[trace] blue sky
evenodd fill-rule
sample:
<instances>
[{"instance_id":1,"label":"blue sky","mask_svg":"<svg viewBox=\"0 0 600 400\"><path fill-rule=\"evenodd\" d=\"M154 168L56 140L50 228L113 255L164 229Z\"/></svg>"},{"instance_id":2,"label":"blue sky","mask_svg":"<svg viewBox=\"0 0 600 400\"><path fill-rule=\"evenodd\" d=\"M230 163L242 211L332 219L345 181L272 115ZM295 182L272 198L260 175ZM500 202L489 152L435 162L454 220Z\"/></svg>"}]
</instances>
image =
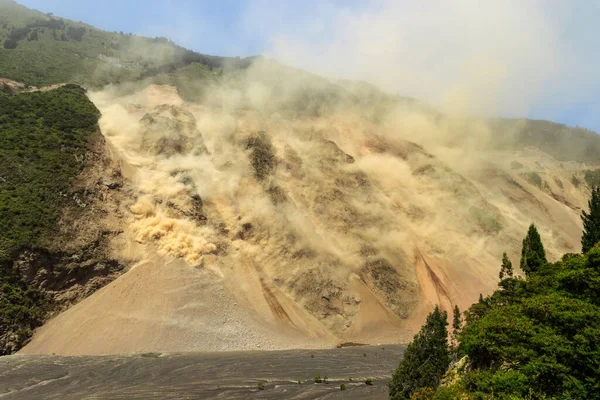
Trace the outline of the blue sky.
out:
<instances>
[{"instance_id":1,"label":"blue sky","mask_svg":"<svg viewBox=\"0 0 600 400\"><path fill-rule=\"evenodd\" d=\"M405 0L150 0L110 0L98 1L76 0L18 0L26 6L90 24L104 30L121 31L147 36L165 36L184 46L206 54L236 56L265 54L286 63L328 76L369 80L388 91L412 96L429 102L445 110L514 117L525 116L556 121L600 131L600 26L600 0L506 0L500 1L462 0L428 0L421 2Z\"/></svg>"}]
</instances>

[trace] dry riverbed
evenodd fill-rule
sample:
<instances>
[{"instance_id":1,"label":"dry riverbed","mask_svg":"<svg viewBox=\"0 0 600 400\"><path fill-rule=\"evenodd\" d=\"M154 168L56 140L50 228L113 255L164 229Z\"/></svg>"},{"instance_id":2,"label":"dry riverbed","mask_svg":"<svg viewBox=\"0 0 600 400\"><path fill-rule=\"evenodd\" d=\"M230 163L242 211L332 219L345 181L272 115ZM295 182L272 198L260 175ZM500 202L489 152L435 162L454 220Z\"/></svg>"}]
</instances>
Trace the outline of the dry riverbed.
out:
<instances>
[{"instance_id":1,"label":"dry riverbed","mask_svg":"<svg viewBox=\"0 0 600 400\"><path fill-rule=\"evenodd\" d=\"M384 345L322 350L303 350L248 352L162 354L155 353L121 356L94 356L68 357L16 355L0 358L0 399L203 399L208 398L231 399L259 398L264 399L321 399L350 398L387 399L387 382L402 356L405 345ZM326 383L314 383L317 375L328 378ZM365 383L367 378L372 378L372 386ZM347 387L343 392L339 387L342 383Z\"/></svg>"}]
</instances>

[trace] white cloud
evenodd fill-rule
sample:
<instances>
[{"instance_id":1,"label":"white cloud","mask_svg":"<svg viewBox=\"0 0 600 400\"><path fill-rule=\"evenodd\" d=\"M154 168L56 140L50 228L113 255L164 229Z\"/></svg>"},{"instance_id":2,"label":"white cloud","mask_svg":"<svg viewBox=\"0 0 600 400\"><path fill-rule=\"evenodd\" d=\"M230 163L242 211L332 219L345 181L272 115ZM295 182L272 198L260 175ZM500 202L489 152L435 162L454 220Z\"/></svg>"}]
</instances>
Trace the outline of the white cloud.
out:
<instances>
[{"instance_id":1,"label":"white cloud","mask_svg":"<svg viewBox=\"0 0 600 400\"><path fill-rule=\"evenodd\" d=\"M300 15L290 16L273 7L271 2L255 1L247 19L270 43L268 55L285 63L330 76L368 80L391 92L397 92L431 102L447 110L492 115L523 116L533 111L556 113L559 104L596 101L596 93L590 86L600 78L600 58L595 41L597 29L592 27L599 14L598 1L530 1L437 0L419 1L372 0L350 8L333 1L319 2L317 7L304 7Z\"/></svg>"}]
</instances>

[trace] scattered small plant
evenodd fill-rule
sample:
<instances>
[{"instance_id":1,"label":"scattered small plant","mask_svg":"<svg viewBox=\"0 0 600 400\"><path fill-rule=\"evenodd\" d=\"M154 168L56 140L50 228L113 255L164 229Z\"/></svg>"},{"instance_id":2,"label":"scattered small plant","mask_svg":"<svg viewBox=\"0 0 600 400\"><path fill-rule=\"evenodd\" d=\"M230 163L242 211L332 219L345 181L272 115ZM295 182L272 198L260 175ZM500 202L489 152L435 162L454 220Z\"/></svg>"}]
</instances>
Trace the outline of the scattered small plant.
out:
<instances>
[{"instance_id":1,"label":"scattered small plant","mask_svg":"<svg viewBox=\"0 0 600 400\"><path fill-rule=\"evenodd\" d=\"M340 389L341 391L345 391L346 389L346 385L345 383L341 383L340 385Z\"/></svg>"},{"instance_id":2,"label":"scattered small plant","mask_svg":"<svg viewBox=\"0 0 600 400\"><path fill-rule=\"evenodd\" d=\"M299 383L297 384L302 384L302 381L300 380L296 381Z\"/></svg>"},{"instance_id":3,"label":"scattered small plant","mask_svg":"<svg viewBox=\"0 0 600 400\"><path fill-rule=\"evenodd\" d=\"M319 373L318 375L315 376L314 381L316 383L322 383L323 381L323 380Z\"/></svg>"},{"instance_id":4,"label":"scattered small plant","mask_svg":"<svg viewBox=\"0 0 600 400\"><path fill-rule=\"evenodd\" d=\"M367 378L365 381L365 384L371 386L369 385L373 385L373 382L371 378Z\"/></svg>"},{"instance_id":5,"label":"scattered small plant","mask_svg":"<svg viewBox=\"0 0 600 400\"><path fill-rule=\"evenodd\" d=\"M311 358L314 358L314 354L311 354Z\"/></svg>"},{"instance_id":6,"label":"scattered small plant","mask_svg":"<svg viewBox=\"0 0 600 400\"><path fill-rule=\"evenodd\" d=\"M257 385L258 390L264 390L264 382L259 382Z\"/></svg>"},{"instance_id":7,"label":"scattered small plant","mask_svg":"<svg viewBox=\"0 0 600 400\"><path fill-rule=\"evenodd\" d=\"M323 378L323 382L326 383L328 383L328 376L324 376Z\"/></svg>"},{"instance_id":8,"label":"scattered small plant","mask_svg":"<svg viewBox=\"0 0 600 400\"><path fill-rule=\"evenodd\" d=\"M363 357L367 357L367 354L365 353L363 353Z\"/></svg>"},{"instance_id":9,"label":"scattered small plant","mask_svg":"<svg viewBox=\"0 0 600 400\"><path fill-rule=\"evenodd\" d=\"M351 377L348 378L349 381L353 381L353 378Z\"/></svg>"}]
</instances>

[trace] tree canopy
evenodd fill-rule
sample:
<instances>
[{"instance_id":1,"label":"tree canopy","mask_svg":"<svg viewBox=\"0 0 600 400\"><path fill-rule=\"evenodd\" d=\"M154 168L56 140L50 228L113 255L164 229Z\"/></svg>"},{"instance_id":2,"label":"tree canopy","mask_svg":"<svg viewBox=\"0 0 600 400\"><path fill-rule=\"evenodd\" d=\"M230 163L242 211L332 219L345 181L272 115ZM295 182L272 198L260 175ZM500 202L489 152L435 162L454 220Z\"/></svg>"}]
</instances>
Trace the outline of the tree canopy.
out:
<instances>
[{"instance_id":1,"label":"tree canopy","mask_svg":"<svg viewBox=\"0 0 600 400\"><path fill-rule=\"evenodd\" d=\"M446 373L456 377L449 384L445 377L443 386L426 386L439 381L438 371L433 372L430 381L420 380L421 387L434 389L422 389L412 398L427 399L600 399L600 287L600 248L594 247L585 255L567 254L554 263L540 262L543 246L533 226L524 241L527 278L509 277L502 280L499 288L491 296L483 297L466 312L466 322L458 334L458 365L466 360L466 365L458 375L453 375L457 366L450 366ZM415 379L399 367L402 379L412 383ZM409 362L400 365L417 365ZM407 387L399 384L394 387Z\"/></svg>"},{"instance_id":2,"label":"tree canopy","mask_svg":"<svg viewBox=\"0 0 600 400\"><path fill-rule=\"evenodd\" d=\"M542 244L540 236L534 224L529 225L528 233L523 241L521 256L520 268L527 275L540 269L543 265L547 263L545 251L543 244Z\"/></svg>"},{"instance_id":3,"label":"tree canopy","mask_svg":"<svg viewBox=\"0 0 600 400\"><path fill-rule=\"evenodd\" d=\"M402 360L389 384L389 393L391 399L409 399L414 392L420 388L428 387L432 388L436 387L450 362L449 348L448 344L447 313L436 306L434 310L428 315L425 323L409 345L406 350Z\"/></svg>"},{"instance_id":4,"label":"tree canopy","mask_svg":"<svg viewBox=\"0 0 600 400\"><path fill-rule=\"evenodd\" d=\"M583 224L583 232L581 240L582 248L582 252L585 253L589 251L594 245L600 241L600 186L595 186L592 191L592 195L588 203L589 208L589 212L584 211L583 209L581 217Z\"/></svg>"}]
</instances>

